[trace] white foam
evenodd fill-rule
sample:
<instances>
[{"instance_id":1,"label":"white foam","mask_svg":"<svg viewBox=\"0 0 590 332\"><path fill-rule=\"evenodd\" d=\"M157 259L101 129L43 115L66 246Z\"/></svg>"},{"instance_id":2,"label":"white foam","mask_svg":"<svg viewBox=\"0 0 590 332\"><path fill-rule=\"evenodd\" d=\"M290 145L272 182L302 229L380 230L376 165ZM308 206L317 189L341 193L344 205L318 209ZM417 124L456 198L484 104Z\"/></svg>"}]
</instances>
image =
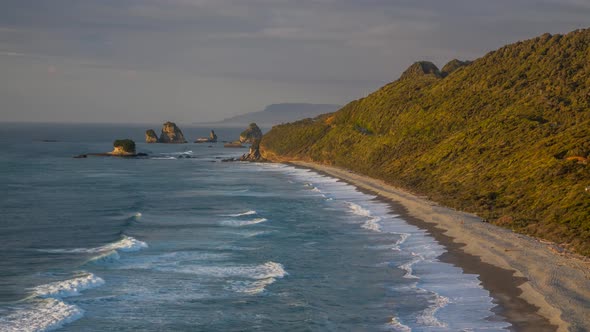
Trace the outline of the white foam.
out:
<instances>
[{"instance_id":1,"label":"white foam","mask_svg":"<svg viewBox=\"0 0 590 332\"><path fill-rule=\"evenodd\" d=\"M163 266L153 266L156 270L191 274L207 276L219 278L228 278L237 277L258 280L272 278L281 278L288 274L283 268L282 264L270 261L263 264L257 265L219 266L186 265L176 266L171 266L167 265Z\"/></svg>"},{"instance_id":2,"label":"white foam","mask_svg":"<svg viewBox=\"0 0 590 332\"><path fill-rule=\"evenodd\" d=\"M359 205L351 202L348 202L349 207L351 211L355 214L360 216L369 217L371 216L371 212L367 209L366 209Z\"/></svg>"},{"instance_id":3,"label":"white foam","mask_svg":"<svg viewBox=\"0 0 590 332\"><path fill-rule=\"evenodd\" d=\"M87 289L95 288L101 286L105 283L103 279L90 273L72 279L54 282L34 287L32 290L34 296L44 298L54 298L59 299L67 297L76 296L80 295L80 292Z\"/></svg>"},{"instance_id":4,"label":"white foam","mask_svg":"<svg viewBox=\"0 0 590 332\"><path fill-rule=\"evenodd\" d=\"M251 215L257 214L258 213L254 210L248 210L250 211L242 212L243 213L229 214L223 216L236 217Z\"/></svg>"},{"instance_id":5,"label":"white foam","mask_svg":"<svg viewBox=\"0 0 590 332\"><path fill-rule=\"evenodd\" d=\"M361 227L365 228L366 229L371 230L376 232L380 232L381 230L381 226L380 228L379 221L382 219L379 217L372 217L372 218L366 221Z\"/></svg>"},{"instance_id":6,"label":"white foam","mask_svg":"<svg viewBox=\"0 0 590 332\"><path fill-rule=\"evenodd\" d=\"M120 260L120 256L116 250L111 251L94 257L87 261L86 264L90 263L91 264L103 264L112 263Z\"/></svg>"},{"instance_id":7,"label":"white foam","mask_svg":"<svg viewBox=\"0 0 590 332\"><path fill-rule=\"evenodd\" d=\"M63 249L53 249L39 250L42 251L52 253L101 253L115 250L120 251L126 252L137 251L149 247L146 243L138 240L132 237L124 235L119 241L102 246L94 248L85 248Z\"/></svg>"},{"instance_id":8,"label":"white foam","mask_svg":"<svg viewBox=\"0 0 590 332\"><path fill-rule=\"evenodd\" d=\"M413 253L413 251L411 255L415 257L410 261L399 266L399 268L405 271L406 272L403 277L405 278L412 279L419 279L417 276L413 275L413 265L419 262L424 260L424 257L419 254Z\"/></svg>"},{"instance_id":9,"label":"white foam","mask_svg":"<svg viewBox=\"0 0 590 332\"><path fill-rule=\"evenodd\" d=\"M137 212L132 216L136 219L138 219L142 217L142 213L141 212Z\"/></svg>"},{"instance_id":10,"label":"white foam","mask_svg":"<svg viewBox=\"0 0 590 332\"><path fill-rule=\"evenodd\" d=\"M74 305L67 304L57 299L50 298L37 301L29 306L20 309L4 317L0 317L0 331L7 332L33 332L50 331L61 328L65 324L75 321L83 317L84 311L80 308Z\"/></svg>"},{"instance_id":11,"label":"white foam","mask_svg":"<svg viewBox=\"0 0 590 332\"><path fill-rule=\"evenodd\" d=\"M371 211L357 204L348 201L348 206L353 213L357 215L369 218L369 220L365 221L360 227L377 232L381 232L381 225L378 223L381 221L381 217L372 216Z\"/></svg>"},{"instance_id":12,"label":"white foam","mask_svg":"<svg viewBox=\"0 0 590 332\"><path fill-rule=\"evenodd\" d=\"M233 281L228 288L233 291L247 294L252 295L259 294L265 291L266 287L267 286L275 282L277 280L274 278L267 278L259 280L251 281Z\"/></svg>"},{"instance_id":13,"label":"white foam","mask_svg":"<svg viewBox=\"0 0 590 332\"><path fill-rule=\"evenodd\" d=\"M178 158L172 157L152 157L149 159L156 160L175 160Z\"/></svg>"},{"instance_id":14,"label":"white foam","mask_svg":"<svg viewBox=\"0 0 590 332\"><path fill-rule=\"evenodd\" d=\"M427 326L444 328L447 327L447 324L438 320L435 316L436 312L440 309L446 306L449 302L448 298L435 293L435 298L428 303L432 304L422 312L417 318L417 323Z\"/></svg>"},{"instance_id":15,"label":"white foam","mask_svg":"<svg viewBox=\"0 0 590 332\"><path fill-rule=\"evenodd\" d=\"M411 332L412 330L409 326L402 324L396 317L392 317L389 323L389 325L395 330L393 331L404 332Z\"/></svg>"},{"instance_id":16,"label":"white foam","mask_svg":"<svg viewBox=\"0 0 590 332\"><path fill-rule=\"evenodd\" d=\"M243 226L252 225L260 223L267 221L267 219L265 218L254 218L256 219L248 220L226 220L221 222L222 225L238 227Z\"/></svg>"}]
</instances>

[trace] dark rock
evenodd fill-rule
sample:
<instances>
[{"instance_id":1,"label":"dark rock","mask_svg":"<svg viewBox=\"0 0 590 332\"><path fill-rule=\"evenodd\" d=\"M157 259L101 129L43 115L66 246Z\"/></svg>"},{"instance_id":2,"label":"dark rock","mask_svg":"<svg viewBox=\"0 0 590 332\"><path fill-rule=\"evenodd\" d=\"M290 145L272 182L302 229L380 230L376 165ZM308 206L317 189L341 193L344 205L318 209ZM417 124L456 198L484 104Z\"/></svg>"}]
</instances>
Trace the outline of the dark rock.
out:
<instances>
[{"instance_id":1,"label":"dark rock","mask_svg":"<svg viewBox=\"0 0 590 332\"><path fill-rule=\"evenodd\" d=\"M153 129L150 129L146 131L145 136L146 143L156 143L159 141L158 137L156 133Z\"/></svg>"},{"instance_id":2,"label":"dark rock","mask_svg":"<svg viewBox=\"0 0 590 332\"><path fill-rule=\"evenodd\" d=\"M161 143L187 143L181 130L177 127L175 123L171 122L167 122L163 124L160 136L158 142Z\"/></svg>"},{"instance_id":3,"label":"dark rock","mask_svg":"<svg viewBox=\"0 0 590 332\"><path fill-rule=\"evenodd\" d=\"M257 140L259 140L263 137L262 132L259 127L255 123L251 123L247 129L240 134L240 139L238 140L242 143L253 143Z\"/></svg>"},{"instance_id":4,"label":"dark rock","mask_svg":"<svg viewBox=\"0 0 590 332\"><path fill-rule=\"evenodd\" d=\"M200 137L195 140L194 143L216 143L217 141L217 136L214 131L215 130L211 130L209 137Z\"/></svg>"},{"instance_id":5,"label":"dark rock","mask_svg":"<svg viewBox=\"0 0 590 332\"><path fill-rule=\"evenodd\" d=\"M442 76L437 66L431 62L425 61L416 62L412 65L401 75L400 79L410 79L429 75L434 77L441 78Z\"/></svg>"},{"instance_id":6,"label":"dark rock","mask_svg":"<svg viewBox=\"0 0 590 332\"><path fill-rule=\"evenodd\" d=\"M241 161L245 161L256 162L264 161L264 158L262 158L259 147L260 147L260 140L258 139L252 144L248 153L243 155L239 160Z\"/></svg>"}]
</instances>

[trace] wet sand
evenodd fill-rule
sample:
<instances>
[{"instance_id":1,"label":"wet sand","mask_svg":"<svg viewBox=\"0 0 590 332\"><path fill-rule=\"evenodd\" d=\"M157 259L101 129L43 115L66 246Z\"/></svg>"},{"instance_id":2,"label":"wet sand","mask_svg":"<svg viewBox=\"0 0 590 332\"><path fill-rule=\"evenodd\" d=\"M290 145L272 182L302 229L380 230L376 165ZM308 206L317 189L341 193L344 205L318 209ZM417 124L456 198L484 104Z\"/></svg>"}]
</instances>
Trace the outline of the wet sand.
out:
<instances>
[{"instance_id":1,"label":"wet sand","mask_svg":"<svg viewBox=\"0 0 590 332\"><path fill-rule=\"evenodd\" d=\"M461 267L465 273L478 274L484 288L488 290L498 305L495 309L496 314L503 317L512 324L514 331L538 332L551 331L590 331L590 261L583 257L562 252L557 246L486 223L475 215L451 209L375 179L335 167L300 161L289 161L292 165L311 169L338 178L378 197L391 205L393 210L410 223L428 231L448 252L440 256L440 260Z\"/></svg>"}]
</instances>

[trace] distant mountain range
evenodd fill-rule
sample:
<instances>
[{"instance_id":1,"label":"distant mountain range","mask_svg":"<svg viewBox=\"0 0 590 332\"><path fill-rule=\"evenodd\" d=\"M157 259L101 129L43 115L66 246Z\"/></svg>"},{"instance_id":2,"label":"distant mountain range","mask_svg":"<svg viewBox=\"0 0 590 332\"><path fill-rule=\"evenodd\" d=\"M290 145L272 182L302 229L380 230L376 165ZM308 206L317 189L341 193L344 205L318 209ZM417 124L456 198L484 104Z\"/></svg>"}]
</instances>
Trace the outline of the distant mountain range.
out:
<instances>
[{"instance_id":1,"label":"distant mountain range","mask_svg":"<svg viewBox=\"0 0 590 332\"><path fill-rule=\"evenodd\" d=\"M341 108L341 105L327 104L292 103L269 104L264 110L231 117L217 122L207 123L205 124L220 126L242 126L247 125L253 122L257 123L261 127L270 127L278 124L291 122L307 118L313 118L319 115L334 112Z\"/></svg>"}]
</instances>

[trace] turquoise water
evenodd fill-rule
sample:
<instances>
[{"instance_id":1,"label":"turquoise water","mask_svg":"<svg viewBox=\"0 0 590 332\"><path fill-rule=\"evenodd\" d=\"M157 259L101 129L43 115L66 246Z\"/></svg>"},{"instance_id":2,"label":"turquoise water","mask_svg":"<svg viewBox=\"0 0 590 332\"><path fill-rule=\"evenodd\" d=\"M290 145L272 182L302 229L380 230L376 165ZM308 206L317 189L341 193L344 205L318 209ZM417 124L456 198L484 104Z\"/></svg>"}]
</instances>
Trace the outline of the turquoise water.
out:
<instances>
[{"instance_id":1,"label":"turquoise water","mask_svg":"<svg viewBox=\"0 0 590 332\"><path fill-rule=\"evenodd\" d=\"M280 164L222 163L220 159L246 152L242 150L224 149L222 144L147 145L139 142L137 150L151 154L149 159L92 158L72 159L78 153L110 151L112 139L131 137L141 142L144 127L17 125L2 124L0 136L4 143L0 148L0 210L0 331L41 331L57 329L61 331L355 331L495 331L511 326L493 313L494 303L475 275L465 274L459 268L436 260L445 249L423 231L406 223L391 207L343 182L306 170ZM188 139L207 135L209 128L190 128L184 131ZM215 130L222 140L235 140L240 130ZM52 138L58 142L38 141Z\"/></svg>"}]
</instances>

